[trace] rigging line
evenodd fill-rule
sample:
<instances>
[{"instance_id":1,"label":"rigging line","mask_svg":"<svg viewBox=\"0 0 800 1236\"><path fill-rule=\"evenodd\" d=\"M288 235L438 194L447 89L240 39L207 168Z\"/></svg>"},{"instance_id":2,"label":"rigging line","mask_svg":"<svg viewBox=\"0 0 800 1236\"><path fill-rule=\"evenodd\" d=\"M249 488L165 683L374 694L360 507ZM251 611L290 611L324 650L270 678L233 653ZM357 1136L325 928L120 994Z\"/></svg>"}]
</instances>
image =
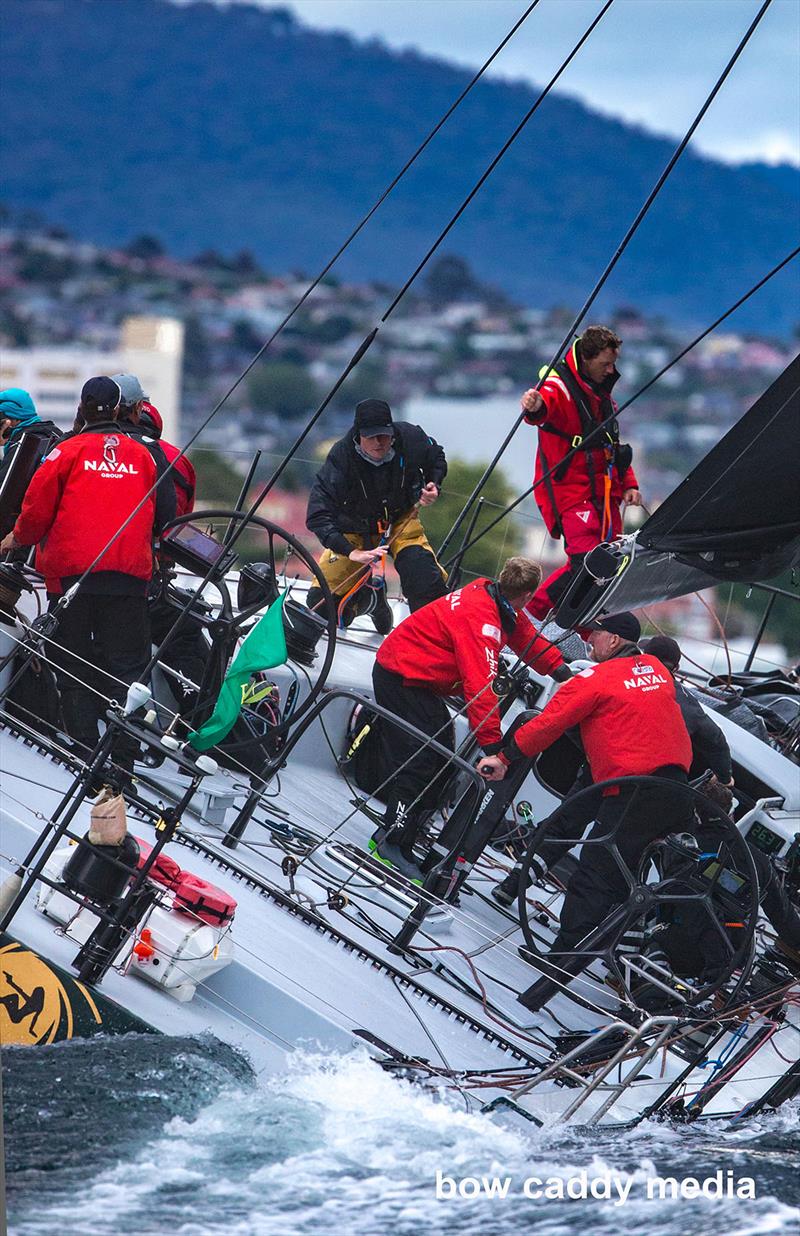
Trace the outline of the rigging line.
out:
<instances>
[{"instance_id":1,"label":"rigging line","mask_svg":"<svg viewBox=\"0 0 800 1236\"><path fill-rule=\"evenodd\" d=\"M219 411L286 327L305 302L390 195L413 165L514 36L540 1L533 0L527 8L401 168L368 211L361 219L308 286L298 300L225 393L168 467L167 472L172 471L177 462L201 435Z\"/></svg>"},{"instance_id":2,"label":"rigging line","mask_svg":"<svg viewBox=\"0 0 800 1236\"><path fill-rule=\"evenodd\" d=\"M609 417L602 421L584 437L584 443L600 435L603 429L615 419L619 418L632 404L739 308L771 279L800 254L799 245L764 276L720 316L689 343L640 388ZM535 483L509 505L460 550L459 554L465 553L527 498L564 463L570 461L580 448L571 448L560 462L547 470ZM454 555L442 564L446 568L452 564L458 555Z\"/></svg>"},{"instance_id":3,"label":"rigging line","mask_svg":"<svg viewBox=\"0 0 800 1236\"><path fill-rule=\"evenodd\" d=\"M692 349L731 315L772 278L800 254L800 246L798 246L754 285L724 313L719 317L660 370L654 376L617 410L618 416L652 386L671 368L682 359Z\"/></svg>"},{"instance_id":4,"label":"rigging line","mask_svg":"<svg viewBox=\"0 0 800 1236\"><path fill-rule=\"evenodd\" d=\"M472 1103L463 1089L455 1079L454 1071L418 1011L414 1009L409 999L395 976L391 976L391 980L396 989L403 999L410 1010L416 1018L428 1039L450 1075L454 1085L463 1098L468 1113L472 1111ZM431 1071L436 1075L438 1071L433 1067Z\"/></svg>"},{"instance_id":5,"label":"rigging line","mask_svg":"<svg viewBox=\"0 0 800 1236\"><path fill-rule=\"evenodd\" d=\"M547 369L548 371L559 360L574 334L598 296L690 141L770 5L773 0L763 0L761 7L698 112L640 209L612 257L581 308ZM503 443L475 487L469 501L440 547L440 554L452 538L493 471L525 416L522 411ZM537 391L545 379L540 379L536 387Z\"/></svg>"},{"instance_id":6,"label":"rigging line","mask_svg":"<svg viewBox=\"0 0 800 1236\"><path fill-rule=\"evenodd\" d=\"M414 271L401 288L381 318L382 325L387 321L432 256L479 191L488 178L524 129L541 104L585 43L615 0L606 0L606 2L531 106L517 126L492 160L437 238L425 254Z\"/></svg>"},{"instance_id":7,"label":"rigging line","mask_svg":"<svg viewBox=\"0 0 800 1236\"><path fill-rule=\"evenodd\" d=\"M697 636L691 636L693 642L703 645L716 652L720 651L719 643L711 639ZM767 657L758 658L766 665L772 668L785 671L786 666L785 662L781 663L773 660ZM705 667L692 663L705 674L711 676L712 672ZM648 616L648 622L655 627L658 625ZM647 617L646 609L642 608L641 612ZM736 651L743 655L742 649L736 649ZM659 631L661 635L667 632Z\"/></svg>"},{"instance_id":8,"label":"rigging line","mask_svg":"<svg viewBox=\"0 0 800 1236\"><path fill-rule=\"evenodd\" d=\"M291 309L281 321L240 375L220 400L196 433L182 450L181 455L191 446L288 324L385 201L452 115L527 19L540 0L533 0L520 17L401 168L375 202L308 286Z\"/></svg>"},{"instance_id":9,"label":"rigging line","mask_svg":"<svg viewBox=\"0 0 800 1236\"><path fill-rule=\"evenodd\" d=\"M730 649L725 629L721 622L717 613L713 606L698 592L694 594L708 612L716 626L721 638L725 654L727 666L727 686L732 689L732 667Z\"/></svg>"},{"instance_id":10,"label":"rigging line","mask_svg":"<svg viewBox=\"0 0 800 1236\"><path fill-rule=\"evenodd\" d=\"M533 0L501 42L399 172L376 202L305 291L297 302L174 458L168 461L168 466L133 512L117 531L82 577L66 596L78 589L88 573L92 570L113 541L117 539L130 521L160 484L174 471L177 463L206 429L212 420L289 322L294 315L385 200L521 26L540 1ZM351 370L363 355L377 332L376 327L359 349L341 377L296 441L264 489L260 498L247 515L252 516L318 418Z\"/></svg>"},{"instance_id":11,"label":"rigging line","mask_svg":"<svg viewBox=\"0 0 800 1236\"><path fill-rule=\"evenodd\" d=\"M516 951L507 945L509 937L498 937L496 932L491 933L486 924L462 907L454 907L429 894L435 904L447 907L453 914L454 918L463 920L462 924L466 930L484 939L487 947L492 946L513 961L517 960ZM283 896L287 896L286 890L272 880L266 873L247 863L240 863L242 872L262 882L262 884ZM588 971L582 978L583 985L587 988L596 990L599 994L607 994L606 988ZM200 836L195 830L181 829L176 841L182 837L191 840ZM247 842L242 840L241 844L256 858L267 858ZM593 1011L600 1013L605 1011L602 1005L595 1004L588 995L583 998ZM212 844L207 847L210 855L224 859L224 855L220 854ZM562 988L563 994L570 995L566 984L555 978L552 981ZM357 909L359 900L369 900L358 895L353 900L353 904ZM327 873L323 870L317 869L321 877L327 878ZM352 926L359 930L367 930L354 923L350 920ZM317 910L323 922L329 921ZM392 913L395 913L390 907L381 907ZM328 885L320 885L321 891ZM426 938L431 939L428 933L424 933ZM318 905L322 906L322 899Z\"/></svg>"}]
</instances>

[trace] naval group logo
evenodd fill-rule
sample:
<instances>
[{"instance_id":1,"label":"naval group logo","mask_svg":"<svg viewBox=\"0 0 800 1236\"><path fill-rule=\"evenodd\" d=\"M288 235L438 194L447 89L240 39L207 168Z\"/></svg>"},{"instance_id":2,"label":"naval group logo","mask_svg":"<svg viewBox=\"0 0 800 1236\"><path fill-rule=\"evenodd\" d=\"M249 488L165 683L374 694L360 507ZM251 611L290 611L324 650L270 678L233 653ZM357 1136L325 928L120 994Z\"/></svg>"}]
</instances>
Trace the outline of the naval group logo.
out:
<instances>
[{"instance_id":1,"label":"naval group logo","mask_svg":"<svg viewBox=\"0 0 800 1236\"><path fill-rule=\"evenodd\" d=\"M94 1000L85 987L70 978L66 984L44 960L15 942L10 942L0 947L0 1042L5 1045L39 1045L72 1038L88 1020L98 1026L103 1022Z\"/></svg>"}]
</instances>

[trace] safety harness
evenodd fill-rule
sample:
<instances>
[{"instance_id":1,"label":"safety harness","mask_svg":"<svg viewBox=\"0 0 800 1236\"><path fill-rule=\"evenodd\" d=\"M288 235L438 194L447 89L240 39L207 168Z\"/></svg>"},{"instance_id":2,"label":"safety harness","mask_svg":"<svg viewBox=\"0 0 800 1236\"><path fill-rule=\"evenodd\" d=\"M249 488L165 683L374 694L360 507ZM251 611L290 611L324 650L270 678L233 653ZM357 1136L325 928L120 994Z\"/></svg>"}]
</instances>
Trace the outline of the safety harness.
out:
<instances>
[{"instance_id":1,"label":"safety harness","mask_svg":"<svg viewBox=\"0 0 800 1236\"><path fill-rule=\"evenodd\" d=\"M509 638L513 635L517 622L517 614L510 602L503 594L497 581L486 581L486 590L497 606L501 624L505 635Z\"/></svg>"},{"instance_id":2,"label":"safety harness","mask_svg":"<svg viewBox=\"0 0 800 1236\"><path fill-rule=\"evenodd\" d=\"M619 429L609 391L599 392L601 400L601 422L595 418L585 390L575 376L566 359L561 359L549 372L561 379L576 407L581 425L581 433L574 436L545 422L537 427L542 431L561 438L568 442L573 451L581 450L585 453L590 489L590 500L601 519L601 540L605 540L611 525L611 494L614 465L621 476L633 461L631 447L619 442ZM576 455L570 455L557 466L551 476L549 467L545 466L545 482L556 518L555 530L560 536L563 532L553 481L562 481ZM599 491L595 454L602 451L604 458L602 495ZM595 433L602 421L603 425L601 434Z\"/></svg>"},{"instance_id":3,"label":"safety harness","mask_svg":"<svg viewBox=\"0 0 800 1236\"><path fill-rule=\"evenodd\" d=\"M337 622L339 629L345 629L345 607L363 588L368 586L375 594L380 589L386 587L385 574L385 555L381 557L359 575L354 584L342 597L337 608ZM378 528L379 538L376 545L371 548L380 548L389 544L393 532L392 524L378 521Z\"/></svg>"}]
</instances>

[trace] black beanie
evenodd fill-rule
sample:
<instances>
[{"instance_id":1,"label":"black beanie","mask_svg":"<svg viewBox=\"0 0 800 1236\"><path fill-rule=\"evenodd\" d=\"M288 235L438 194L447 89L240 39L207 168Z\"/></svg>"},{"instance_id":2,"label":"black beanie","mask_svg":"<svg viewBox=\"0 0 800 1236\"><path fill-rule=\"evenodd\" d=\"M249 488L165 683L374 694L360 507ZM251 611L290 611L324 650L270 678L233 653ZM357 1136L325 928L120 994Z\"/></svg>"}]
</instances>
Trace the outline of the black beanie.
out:
<instances>
[{"instance_id":1,"label":"black beanie","mask_svg":"<svg viewBox=\"0 0 800 1236\"><path fill-rule=\"evenodd\" d=\"M668 668L674 670L678 668L681 658L681 648L673 638L662 635L657 635L649 639L642 644L642 651L648 653L657 658Z\"/></svg>"}]
</instances>

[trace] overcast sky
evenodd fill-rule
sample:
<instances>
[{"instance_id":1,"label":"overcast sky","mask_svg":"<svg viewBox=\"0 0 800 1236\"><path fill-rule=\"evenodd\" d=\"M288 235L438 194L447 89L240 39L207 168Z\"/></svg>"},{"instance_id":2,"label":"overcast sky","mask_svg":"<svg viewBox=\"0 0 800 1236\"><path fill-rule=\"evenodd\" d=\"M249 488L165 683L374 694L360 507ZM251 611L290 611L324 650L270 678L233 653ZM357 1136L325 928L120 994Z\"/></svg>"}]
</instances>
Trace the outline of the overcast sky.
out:
<instances>
[{"instance_id":1,"label":"overcast sky","mask_svg":"<svg viewBox=\"0 0 800 1236\"><path fill-rule=\"evenodd\" d=\"M637 122L661 134L682 134L760 6L758 0L617 0L560 82L560 88L600 110ZM800 0L774 0L732 74L697 132L695 148L730 161L753 159L800 164ZM393 48L410 47L472 67L481 64L525 9L529 0L254 0L272 8L276 3L290 8L307 26L344 30L363 40L377 36ZM544 84L600 8L602 0L542 0L495 64L494 74Z\"/></svg>"}]
</instances>

